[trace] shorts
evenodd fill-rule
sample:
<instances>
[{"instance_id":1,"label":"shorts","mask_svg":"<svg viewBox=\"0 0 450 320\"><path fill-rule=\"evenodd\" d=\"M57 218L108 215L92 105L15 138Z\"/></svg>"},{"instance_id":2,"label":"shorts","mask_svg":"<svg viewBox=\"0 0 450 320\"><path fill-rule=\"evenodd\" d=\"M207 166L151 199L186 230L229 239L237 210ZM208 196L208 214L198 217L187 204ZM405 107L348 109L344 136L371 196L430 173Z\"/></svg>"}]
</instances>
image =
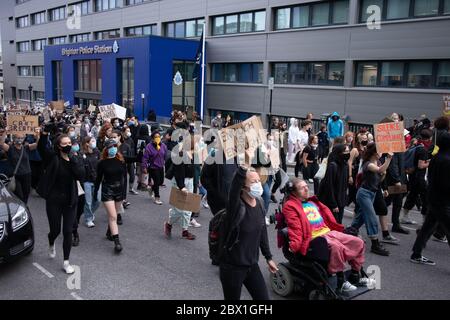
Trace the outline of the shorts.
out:
<instances>
[{"instance_id":1,"label":"shorts","mask_svg":"<svg viewBox=\"0 0 450 320\"><path fill-rule=\"evenodd\" d=\"M381 189L378 189L378 190L376 193L373 206L374 206L374 209L377 216L387 216L388 212L388 210L385 199L383 195L383 193Z\"/></svg>"},{"instance_id":2,"label":"shorts","mask_svg":"<svg viewBox=\"0 0 450 320\"><path fill-rule=\"evenodd\" d=\"M102 184L101 197L101 201L104 202L112 201L119 202L124 200L124 194L123 190L124 186L119 182L112 184Z\"/></svg>"}]
</instances>

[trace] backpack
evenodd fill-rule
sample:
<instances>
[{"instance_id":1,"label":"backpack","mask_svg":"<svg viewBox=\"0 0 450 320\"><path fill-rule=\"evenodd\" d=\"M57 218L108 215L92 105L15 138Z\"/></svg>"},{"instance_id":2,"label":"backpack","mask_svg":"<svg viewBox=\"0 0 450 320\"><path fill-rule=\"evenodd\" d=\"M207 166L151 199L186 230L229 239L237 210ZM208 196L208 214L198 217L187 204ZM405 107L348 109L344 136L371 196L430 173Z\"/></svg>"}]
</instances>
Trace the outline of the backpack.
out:
<instances>
[{"instance_id":1,"label":"backpack","mask_svg":"<svg viewBox=\"0 0 450 320\"><path fill-rule=\"evenodd\" d=\"M418 145L408 149L405 153L404 159L405 167L405 171L407 174L411 174L414 172L415 168L415 163L416 153L419 147L423 148L423 145Z\"/></svg>"},{"instance_id":2,"label":"backpack","mask_svg":"<svg viewBox=\"0 0 450 320\"><path fill-rule=\"evenodd\" d=\"M174 166L171 158L169 155L165 161L165 178L171 180L173 179L174 175Z\"/></svg>"},{"instance_id":3,"label":"backpack","mask_svg":"<svg viewBox=\"0 0 450 320\"><path fill-rule=\"evenodd\" d=\"M219 265L220 257L222 253L223 249L224 239L223 241L224 235L222 234L224 231L224 224L226 216L226 209L222 209L214 215L209 224L208 240L209 250L209 255L212 261L212 265Z\"/></svg>"}]
</instances>

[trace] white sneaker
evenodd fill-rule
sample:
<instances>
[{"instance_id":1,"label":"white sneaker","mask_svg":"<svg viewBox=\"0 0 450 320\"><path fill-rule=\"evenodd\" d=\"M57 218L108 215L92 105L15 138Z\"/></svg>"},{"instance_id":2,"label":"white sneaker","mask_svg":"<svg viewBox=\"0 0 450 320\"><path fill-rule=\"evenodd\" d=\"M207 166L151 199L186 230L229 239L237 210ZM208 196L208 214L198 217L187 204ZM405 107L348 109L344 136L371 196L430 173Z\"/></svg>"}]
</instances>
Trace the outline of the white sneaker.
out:
<instances>
[{"instance_id":1,"label":"white sneaker","mask_svg":"<svg viewBox=\"0 0 450 320\"><path fill-rule=\"evenodd\" d=\"M266 216L265 218L266 224L266 226L270 226L271 222L270 224L270 218Z\"/></svg>"},{"instance_id":2,"label":"white sneaker","mask_svg":"<svg viewBox=\"0 0 450 320\"><path fill-rule=\"evenodd\" d=\"M201 201L201 203L204 208L209 209L209 205L208 205L206 196L204 196Z\"/></svg>"},{"instance_id":3,"label":"white sneaker","mask_svg":"<svg viewBox=\"0 0 450 320\"><path fill-rule=\"evenodd\" d=\"M342 286L340 290L342 292L349 292L357 290L357 287L353 285L348 281L345 281Z\"/></svg>"},{"instance_id":4,"label":"white sneaker","mask_svg":"<svg viewBox=\"0 0 450 320\"><path fill-rule=\"evenodd\" d=\"M95 226L94 222L92 221L90 221L86 223L86 226L89 228L94 228Z\"/></svg>"},{"instance_id":5,"label":"white sneaker","mask_svg":"<svg viewBox=\"0 0 450 320\"><path fill-rule=\"evenodd\" d=\"M74 269L70 264L68 260L67 260L65 261L64 261L63 265L63 269L66 273L67 274L72 274L76 271Z\"/></svg>"},{"instance_id":6,"label":"white sneaker","mask_svg":"<svg viewBox=\"0 0 450 320\"><path fill-rule=\"evenodd\" d=\"M195 219L192 219L189 224L189 226L196 228L200 228L201 227L201 223L200 225Z\"/></svg>"},{"instance_id":7,"label":"white sneaker","mask_svg":"<svg viewBox=\"0 0 450 320\"><path fill-rule=\"evenodd\" d=\"M374 289L376 285L376 280L371 278L364 277L359 279L359 285L369 287L367 288Z\"/></svg>"},{"instance_id":8,"label":"white sneaker","mask_svg":"<svg viewBox=\"0 0 450 320\"><path fill-rule=\"evenodd\" d=\"M162 201L161 201L158 199L153 202L158 205L162 205L163 204Z\"/></svg>"},{"instance_id":9,"label":"white sneaker","mask_svg":"<svg viewBox=\"0 0 450 320\"><path fill-rule=\"evenodd\" d=\"M56 257L56 249L54 244L53 246L49 246L49 256L52 260L53 259Z\"/></svg>"},{"instance_id":10,"label":"white sneaker","mask_svg":"<svg viewBox=\"0 0 450 320\"><path fill-rule=\"evenodd\" d=\"M417 223L417 222L411 219L407 216L404 216L404 217L400 219L400 223L403 224L416 225Z\"/></svg>"},{"instance_id":11,"label":"white sneaker","mask_svg":"<svg viewBox=\"0 0 450 320\"><path fill-rule=\"evenodd\" d=\"M308 182L312 184L314 183L313 179L308 179Z\"/></svg>"}]
</instances>

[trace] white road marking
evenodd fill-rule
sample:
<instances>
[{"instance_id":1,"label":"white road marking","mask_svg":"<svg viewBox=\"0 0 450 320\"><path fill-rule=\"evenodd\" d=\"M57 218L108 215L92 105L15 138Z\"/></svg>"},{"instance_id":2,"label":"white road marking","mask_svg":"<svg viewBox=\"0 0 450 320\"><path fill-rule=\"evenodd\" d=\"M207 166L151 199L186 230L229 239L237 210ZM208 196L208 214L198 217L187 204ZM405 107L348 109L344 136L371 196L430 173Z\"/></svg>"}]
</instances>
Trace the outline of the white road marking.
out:
<instances>
[{"instance_id":1,"label":"white road marking","mask_svg":"<svg viewBox=\"0 0 450 320\"><path fill-rule=\"evenodd\" d=\"M75 300L81 300L79 301L84 300L84 299L79 296L74 292L72 292L71 295L74 299L75 297Z\"/></svg>"},{"instance_id":2,"label":"white road marking","mask_svg":"<svg viewBox=\"0 0 450 320\"><path fill-rule=\"evenodd\" d=\"M43 273L49 278L54 278L54 276L52 274L39 264L37 263L33 263L34 266Z\"/></svg>"}]
</instances>

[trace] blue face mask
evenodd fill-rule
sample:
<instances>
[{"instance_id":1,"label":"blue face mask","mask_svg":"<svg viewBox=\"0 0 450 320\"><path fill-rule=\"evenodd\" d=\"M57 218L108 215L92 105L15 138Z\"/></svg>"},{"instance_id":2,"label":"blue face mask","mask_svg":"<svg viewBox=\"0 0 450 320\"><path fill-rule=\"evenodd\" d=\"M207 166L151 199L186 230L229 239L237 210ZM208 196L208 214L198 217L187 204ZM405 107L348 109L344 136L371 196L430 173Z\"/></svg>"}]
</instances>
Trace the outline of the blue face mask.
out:
<instances>
[{"instance_id":1,"label":"blue face mask","mask_svg":"<svg viewBox=\"0 0 450 320\"><path fill-rule=\"evenodd\" d=\"M72 149L71 151L75 153L79 152L80 148L79 145L74 145L73 144Z\"/></svg>"},{"instance_id":2,"label":"blue face mask","mask_svg":"<svg viewBox=\"0 0 450 320\"><path fill-rule=\"evenodd\" d=\"M117 154L118 150L117 147L112 147L108 149L108 155L110 158L114 158Z\"/></svg>"},{"instance_id":3,"label":"blue face mask","mask_svg":"<svg viewBox=\"0 0 450 320\"><path fill-rule=\"evenodd\" d=\"M90 142L90 147L91 149L95 149L97 146L96 142L92 142L91 144Z\"/></svg>"},{"instance_id":4,"label":"blue face mask","mask_svg":"<svg viewBox=\"0 0 450 320\"><path fill-rule=\"evenodd\" d=\"M132 121L130 121L129 123L128 121L128 126L130 126L130 127L135 125L136 124Z\"/></svg>"}]
</instances>

